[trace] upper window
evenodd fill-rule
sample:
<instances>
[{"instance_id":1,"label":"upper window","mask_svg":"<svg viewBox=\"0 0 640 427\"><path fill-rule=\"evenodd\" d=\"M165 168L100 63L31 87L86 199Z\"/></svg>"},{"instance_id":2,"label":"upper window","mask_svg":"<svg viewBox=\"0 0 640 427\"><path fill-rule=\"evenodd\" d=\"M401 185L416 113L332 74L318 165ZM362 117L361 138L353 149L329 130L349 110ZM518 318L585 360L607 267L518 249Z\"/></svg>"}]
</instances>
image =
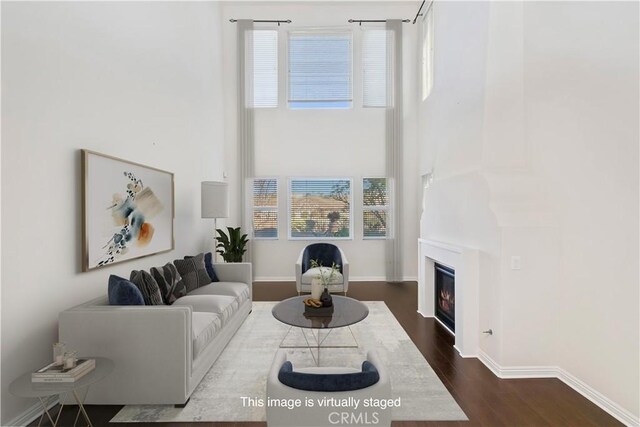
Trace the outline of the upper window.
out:
<instances>
[{"instance_id":1,"label":"upper window","mask_svg":"<svg viewBox=\"0 0 640 427\"><path fill-rule=\"evenodd\" d=\"M252 86L253 108L270 108L277 107L278 103L278 32L274 30L255 30L252 32L253 48L253 79Z\"/></svg>"},{"instance_id":2,"label":"upper window","mask_svg":"<svg viewBox=\"0 0 640 427\"><path fill-rule=\"evenodd\" d=\"M253 233L255 239L278 239L278 184L277 179L273 178L267 179L254 179L253 188Z\"/></svg>"},{"instance_id":3,"label":"upper window","mask_svg":"<svg viewBox=\"0 0 640 427\"><path fill-rule=\"evenodd\" d=\"M429 95L433 87L434 65L434 28L433 3L427 11L421 23L421 86L422 100L424 101Z\"/></svg>"},{"instance_id":4,"label":"upper window","mask_svg":"<svg viewBox=\"0 0 640 427\"><path fill-rule=\"evenodd\" d=\"M364 239L384 238L387 236L387 216L389 201L386 178L363 178L363 235Z\"/></svg>"},{"instance_id":5,"label":"upper window","mask_svg":"<svg viewBox=\"0 0 640 427\"><path fill-rule=\"evenodd\" d=\"M328 178L318 179L291 179L289 189L289 238L294 239L348 239L352 237L351 226L351 187L351 180L347 178L332 179Z\"/></svg>"},{"instance_id":6,"label":"upper window","mask_svg":"<svg viewBox=\"0 0 640 427\"><path fill-rule=\"evenodd\" d=\"M392 34L384 29L373 29L363 31L362 52L363 103L363 107L385 107L387 104L387 52L388 38Z\"/></svg>"},{"instance_id":7,"label":"upper window","mask_svg":"<svg viewBox=\"0 0 640 427\"><path fill-rule=\"evenodd\" d=\"M293 32L289 33L289 68L288 72L289 90L289 106L294 109L311 108L349 108L352 104L352 37L350 32Z\"/></svg>"}]
</instances>

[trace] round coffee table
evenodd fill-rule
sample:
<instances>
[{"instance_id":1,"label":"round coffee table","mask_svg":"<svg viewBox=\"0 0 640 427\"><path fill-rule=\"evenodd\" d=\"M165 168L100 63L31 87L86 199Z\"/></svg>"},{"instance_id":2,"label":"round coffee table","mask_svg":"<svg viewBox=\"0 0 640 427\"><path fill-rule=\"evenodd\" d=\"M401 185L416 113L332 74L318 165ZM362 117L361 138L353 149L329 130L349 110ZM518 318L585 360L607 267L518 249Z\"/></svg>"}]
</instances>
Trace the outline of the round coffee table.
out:
<instances>
[{"instance_id":1,"label":"round coffee table","mask_svg":"<svg viewBox=\"0 0 640 427\"><path fill-rule=\"evenodd\" d=\"M96 365L94 369L76 381L71 383L54 382L40 383L31 381L31 372L26 373L15 380L9 385L9 392L15 396L27 398L38 398L43 408L43 413L38 424L39 427L42 422L45 414L53 426L55 427L58 423L67 395L72 394L78 406L78 412L74 424L75 427L81 412L89 426L93 426L83 405L91 385L101 380L112 372L114 368L114 364L110 359L99 357L91 357L95 359ZM60 406L55 421L50 413L48 407L61 394L60 402ZM85 388L84 396L81 398L78 392L81 388Z\"/></svg>"},{"instance_id":2,"label":"round coffee table","mask_svg":"<svg viewBox=\"0 0 640 427\"><path fill-rule=\"evenodd\" d=\"M317 366L320 364L320 348L358 348L358 343L349 326L359 322L366 318L369 313L368 307L363 303L350 297L332 295L334 311L331 315L323 316L312 316L305 313L305 307L303 301L309 296L298 296L284 300L274 306L272 313L275 318L281 322L291 326L281 343L279 348L308 348ZM348 327L355 345L338 345L326 346L322 345L333 329ZM293 327L301 328L307 347L291 345L287 346L283 344ZM304 329L310 329L312 340L317 352L317 359L312 350L312 345ZM327 333L321 338L320 330L327 329Z\"/></svg>"}]
</instances>

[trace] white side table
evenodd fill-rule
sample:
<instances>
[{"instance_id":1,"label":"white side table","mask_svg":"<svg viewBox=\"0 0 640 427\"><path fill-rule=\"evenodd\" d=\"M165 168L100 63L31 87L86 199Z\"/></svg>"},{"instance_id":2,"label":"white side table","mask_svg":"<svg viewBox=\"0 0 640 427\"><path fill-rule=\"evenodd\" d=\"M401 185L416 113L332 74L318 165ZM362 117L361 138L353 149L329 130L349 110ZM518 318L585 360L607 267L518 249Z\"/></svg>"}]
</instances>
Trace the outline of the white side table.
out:
<instances>
[{"instance_id":1,"label":"white side table","mask_svg":"<svg viewBox=\"0 0 640 427\"><path fill-rule=\"evenodd\" d=\"M82 413L89 427L93 427L88 415L83 405L91 385L101 380L112 372L114 368L114 363L110 359L98 357L86 357L95 359L96 363L96 368L73 383L35 383L31 381L31 372L26 373L15 380L9 385L9 392L15 396L27 398L37 398L40 402L43 408L43 413L39 421L38 426L40 426L46 414L53 426L57 426L67 396L71 393L79 406L74 423L74 427L78 420L80 413ZM61 395L60 402L60 407L54 421L54 419L47 407L58 395ZM85 390L81 399L79 391L84 388Z\"/></svg>"}]
</instances>

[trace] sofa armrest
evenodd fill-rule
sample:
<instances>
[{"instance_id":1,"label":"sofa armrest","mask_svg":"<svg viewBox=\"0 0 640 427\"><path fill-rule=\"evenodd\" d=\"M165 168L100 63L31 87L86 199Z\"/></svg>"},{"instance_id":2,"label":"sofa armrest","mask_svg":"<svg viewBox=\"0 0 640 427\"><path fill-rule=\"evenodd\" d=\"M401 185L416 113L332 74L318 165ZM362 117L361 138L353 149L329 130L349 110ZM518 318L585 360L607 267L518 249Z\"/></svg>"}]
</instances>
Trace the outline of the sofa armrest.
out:
<instances>
[{"instance_id":1,"label":"sofa armrest","mask_svg":"<svg viewBox=\"0 0 640 427\"><path fill-rule=\"evenodd\" d=\"M253 278L252 273L252 263L213 263L216 274L221 281L232 282L239 282L247 284L252 291L252 282Z\"/></svg>"},{"instance_id":2,"label":"sofa armrest","mask_svg":"<svg viewBox=\"0 0 640 427\"><path fill-rule=\"evenodd\" d=\"M185 306L129 306L84 305L61 312L59 316L59 339L81 355L106 357L113 360L115 367L113 373L92 387L87 403L137 404L154 403L175 404L184 402L188 396L188 382L192 368L192 309Z\"/></svg>"}]
</instances>

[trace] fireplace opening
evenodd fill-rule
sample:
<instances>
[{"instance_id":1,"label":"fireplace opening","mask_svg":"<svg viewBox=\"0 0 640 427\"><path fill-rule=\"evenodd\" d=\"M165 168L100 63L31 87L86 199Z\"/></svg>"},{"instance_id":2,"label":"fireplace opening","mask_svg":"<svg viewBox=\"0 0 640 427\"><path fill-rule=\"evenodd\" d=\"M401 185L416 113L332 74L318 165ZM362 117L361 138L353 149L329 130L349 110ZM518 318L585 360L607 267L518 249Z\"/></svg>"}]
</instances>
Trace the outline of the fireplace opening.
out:
<instances>
[{"instance_id":1,"label":"fireplace opening","mask_svg":"<svg viewBox=\"0 0 640 427\"><path fill-rule=\"evenodd\" d=\"M455 332L455 273L453 269L436 263L435 268L435 315L451 332Z\"/></svg>"}]
</instances>

